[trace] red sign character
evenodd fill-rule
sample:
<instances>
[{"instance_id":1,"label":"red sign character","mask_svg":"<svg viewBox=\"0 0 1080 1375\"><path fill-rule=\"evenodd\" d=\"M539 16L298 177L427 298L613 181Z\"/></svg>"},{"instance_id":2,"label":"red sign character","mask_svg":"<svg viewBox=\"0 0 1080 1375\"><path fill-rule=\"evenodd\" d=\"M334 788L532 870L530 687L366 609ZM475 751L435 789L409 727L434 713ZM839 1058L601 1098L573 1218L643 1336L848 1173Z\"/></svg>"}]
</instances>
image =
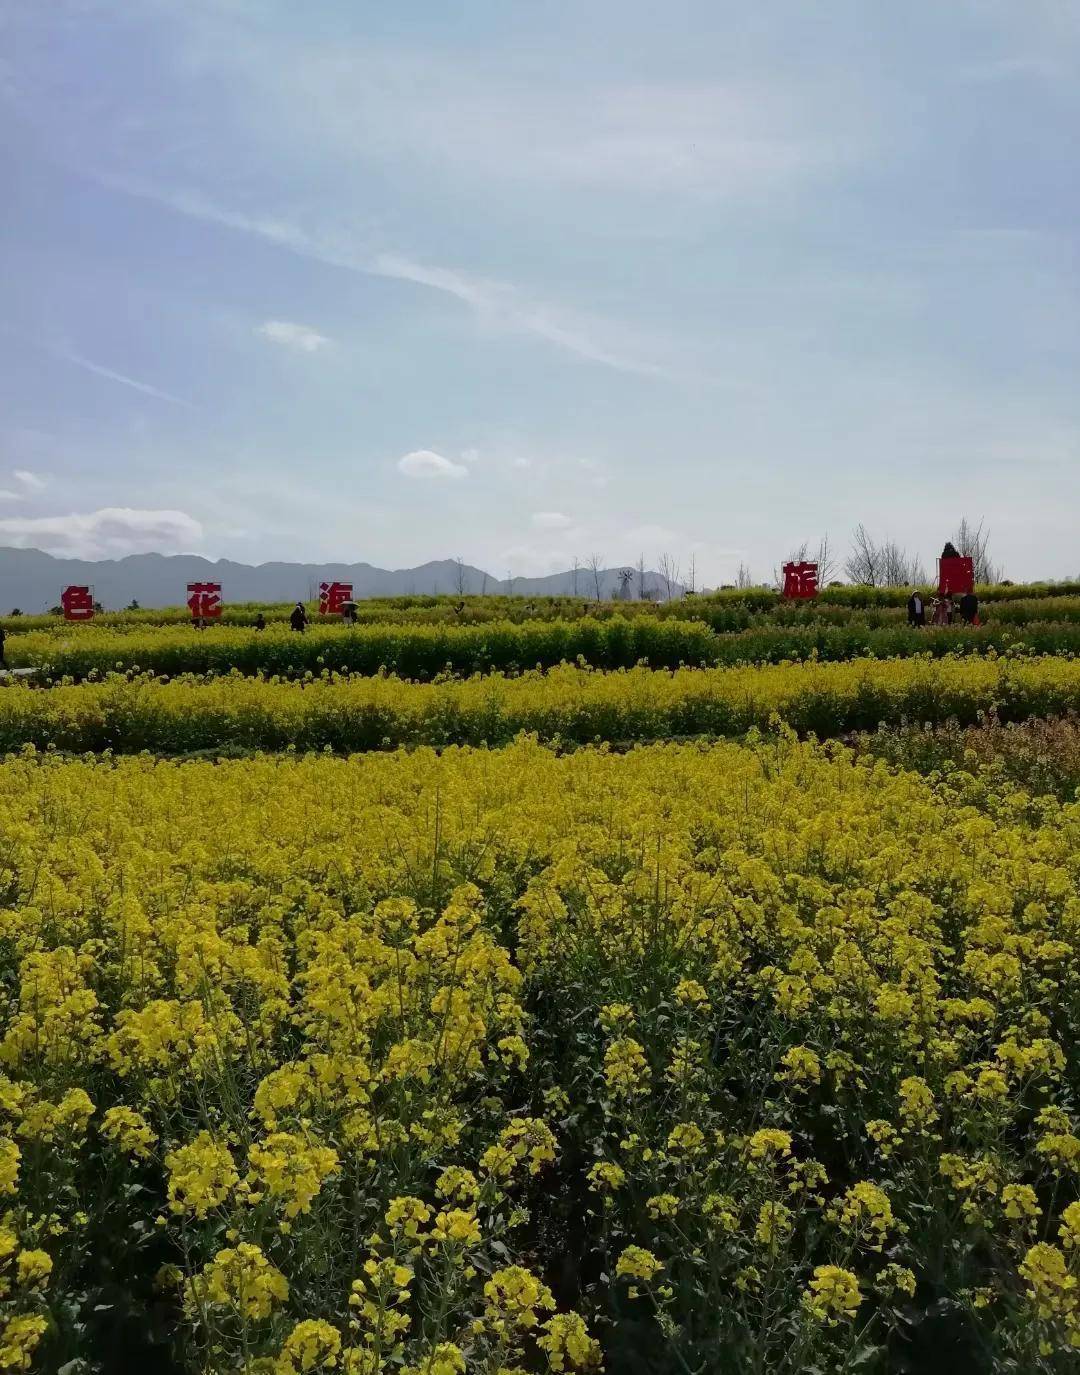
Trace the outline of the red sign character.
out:
<instances>
[{"instance_id":1,"label":"red sign character","mask_svg":"<svg viewBox=\"0 0 1080 1375\"><path fill-rule=\"evenodd\" d=\"M940 595L950 596L963 595L974 590L974 570L972 557L944 557L939 559L939 583L938 590Z\"/></svg>"},{"instance_id":2,"label":"red sign character","mask_svg":"<svg viewBox=\"0 0 1080 1375\"><path fill-rule=\"evenodd\" d=\"M319 591L319 611L320 615L335 614L340 615L346 612L353 599L353 587L351 583L333 582L320 582Z\"/></svg>"},{"instance_id":3,"label":"red sign character","mask_svg":"<svg viewBox=\"0 0 1080 1375\"><path fill-rule=\"evenodd\" d=\"M61 606L65 620L72 621L84 621L92 619L94 614L94 603L92 589L87 586L68 586L63 589L61 596Z\"/></svg>"},{"instance_id":4,"label":"red sign character","mask_svg":"<svg viewBox=\"0 0 1080 1375\"><path fill-rule=\"evenodd\" d=\"M783 587L783 596L787 598L800 599L810 599L818 594L818 566L816 562L789 562L783 565L784 582Z\"/></svg>"},{"instance_id":5,"label":"red sign character","mask_svg":"<svg viewBox=\"0 0 1080 1375\"><path fill-rule=\"evenodd\" d=\"M187 585L188 596L187 603L194 621L220 618L222 613L221 594L221 584L196 582Z\"/></svg>"}]
</instances>

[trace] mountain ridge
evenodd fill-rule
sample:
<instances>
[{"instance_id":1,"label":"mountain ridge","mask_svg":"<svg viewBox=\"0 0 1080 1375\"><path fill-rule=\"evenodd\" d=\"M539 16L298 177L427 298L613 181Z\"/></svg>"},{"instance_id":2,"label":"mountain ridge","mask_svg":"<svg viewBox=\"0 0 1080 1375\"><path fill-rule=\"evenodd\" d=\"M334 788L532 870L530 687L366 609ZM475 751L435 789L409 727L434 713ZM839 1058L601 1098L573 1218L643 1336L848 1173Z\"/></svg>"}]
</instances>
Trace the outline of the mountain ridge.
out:
<instances>
[{"instance_id":1,"label":"mountain ridge","mask_svg":"<svg viewBox=\"0 0 1080 1375\"><path fill-rule=\"evenodd\" d=\"M538 577L495 578L481 569L452 559L432 560L412 568L384 569L366 562L328 561L324 563L277 561L253 564L189 554L134 553L114 559L89 560L53 555L34 548L0 547L0 612L16 608L27 614L44 611L58 603L62 588L69 584L93 586L95 599L112 611L137 600L144 607L176 606L184 603L188 581L220 581L224 602L282 602L315 599L320 580L352 581L356 600L387 596L443 594L489 594L595 596L597 579L604 598L619 589L618 572L630 565L617 565L594 572L583 567ZM644 574L646 590L665 587L661 574L649 569ZM638 575L635 569L631 586L636 596ZM682 586L673 582L671 591L681 593Z\"/></svg>"}]
</instances>

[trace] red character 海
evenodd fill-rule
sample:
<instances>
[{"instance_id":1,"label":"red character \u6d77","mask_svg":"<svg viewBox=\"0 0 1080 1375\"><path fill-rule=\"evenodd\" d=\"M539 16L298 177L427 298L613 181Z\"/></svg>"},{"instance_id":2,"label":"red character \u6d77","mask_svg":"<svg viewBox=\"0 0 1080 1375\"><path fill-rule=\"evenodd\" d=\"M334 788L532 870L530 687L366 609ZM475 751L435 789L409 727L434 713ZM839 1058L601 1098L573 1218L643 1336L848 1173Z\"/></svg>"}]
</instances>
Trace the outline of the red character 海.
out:
<instances>
[{"instance_id":1,"label":"red character \u6d77","mask_svg":"<svg viewBox=\"0 0 1080 1375\"><path fill-rule=\"evenodd\" d=\"M320 583L319 590L319 614L324 615L341 615L352 602L353 596L353 589L352 584L334 581Z\"/></svg>"}]
</instances>

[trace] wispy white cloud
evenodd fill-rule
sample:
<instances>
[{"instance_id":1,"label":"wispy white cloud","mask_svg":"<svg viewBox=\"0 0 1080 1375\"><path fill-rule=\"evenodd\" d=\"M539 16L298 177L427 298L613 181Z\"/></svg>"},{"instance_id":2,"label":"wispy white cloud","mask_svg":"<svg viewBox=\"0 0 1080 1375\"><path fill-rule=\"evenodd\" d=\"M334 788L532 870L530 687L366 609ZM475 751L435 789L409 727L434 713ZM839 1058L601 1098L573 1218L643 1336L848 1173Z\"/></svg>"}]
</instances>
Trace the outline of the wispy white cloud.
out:
<instances>
[{"instance_id":1,"label":"wispy white cloud","mask_svg":"<svg viewBox=\"0 0 1080 1375\"><path fill-rule=\"evenodd\" d=\"M115 382L139 393L167 403L190 408L192 403L164 390L94 362L70 350L49 350L58 358L95 375Z\"/></svg>"},{"instance_id":2,"label":"wispy white cloud","mask_svg":"<svg viewBox=\"0 0 1080 1375\"><path fill-rule=\"evenodd\" d=\"M258 327L257 333L274 343L306 353L314 353L330 343L329 338L312 328L295 322L268 320Z\"/></svg>"},{"instance_id":3,"label":"wispy white cloud","mask_svg":"<svg viewBox=\"0 0 1080 1375\"><path fill-rule=\"evenodd\" d=\"M39 474L27 469L17 469L13 471L14 478L26 489L33 492L42 491L47 485L46 480Z\"/></svg>"},{"instance_id":4,"label":"wispy white cloud","mask_svg":"<svg viewBox=\"0 0 1080 1375\"><path fill-rule=\"evenodd\" d=\"M468 468L431 450L418 450L406 454L398 460L397 467L400 472L407 477L415 479L460 479L468 476Z\"/></svg>"},{"instance_id":5,"label":"wispy white cloud","mask_svg":"<svg viewBox=\"0 0 1080 1375\"><path fill-rule=\"evenodd\" d=\"M422 263L403 253L357 249L353 235L310 229L274 216L239 212L219 205L203 194L115 177L101 177L103 183L125 193L162 204L178 213L261 238L296 255L360 274L411 283L448 295L466 305L481 325L493 331L537 337L559 349L592 362L638 375L663 377L669 371L663 365L619 348L612 340L626 337L627 327L535 297L511 283L437 265Z\"/></svg>"},{"instance_id":6,"label":"wispy white cloud","mask_svg":"<svg viewBox=\"0 0 1080 1375\"><path fill-rule=\"evenodd\" d=\"M493 329L534 335L563 350L587 360L630 373L659 376L666 370L659 365L633 357L603 343L599 336L601 330L612 330L610 324L592 321L529 297L511 284L432 265L422 264L402 254L379 253L371 261L367 270L379 276L410 282L445 293L465 303L484 326Z\"/></svg>"},{"instance_id":7,"label":"wispy white cloud","mask_svg":"<svg viewBox=\"0 0 1080 1375\"><path fill-rule=\"evenodd\" d=\"M189 552L201 542L204 530L198 521L183 511L109 507L86 513L0 519L0 538L7 544L20 548L33 547L55 554L85 558L103 558L143 552Z\"/></svg>"},{"instance_id":8,"label":"wispy white cloud","mask_svg":"<svg viewBox=\"0 0 1080 1375\"><path fill-rule=\"evenodd\" d=\"M418 165L436 177L471 178L480 186L528 183L545 190L562 189L651 196L657 192L728 199L767 192L850 163L865 152L871 131L846 116L855 100L856 76L836 71L826 93L799 69L709 80L642 80L595 71L591 80L576 79L572 62L563 73L505 52L447 53L367 44L331 50L315 41L290 54L290 62L248 64L238 78L248 84L253 110L262 121L286 107L319 144L349 158ZM236 61L223 42L217 56L223 66ZM805 110L812 103L817 118L808 121Z\"/></svg>"},{"instance_id":9,"label":"wispy white cloud","mask_svg":"<svg viewBox=\"0 0 1080 1375\"><path fill-rule=\"evenodd\" d=\"M570 517L561 512L555 511L540 511L533 513L531 519L533 526L539 529L556 530L565 530L574 523Z\"/></svg>"}]
</instances>

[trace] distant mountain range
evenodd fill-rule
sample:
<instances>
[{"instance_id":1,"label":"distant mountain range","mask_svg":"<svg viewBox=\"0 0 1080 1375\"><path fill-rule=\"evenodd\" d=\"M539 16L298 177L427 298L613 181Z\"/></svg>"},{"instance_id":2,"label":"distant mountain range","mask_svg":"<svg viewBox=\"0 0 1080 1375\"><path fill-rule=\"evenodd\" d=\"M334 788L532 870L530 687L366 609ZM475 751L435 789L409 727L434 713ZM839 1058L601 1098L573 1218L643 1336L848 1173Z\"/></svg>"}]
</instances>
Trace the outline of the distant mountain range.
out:
<instances>
[{"instance_id":1,"label":"distant mountain range","mask_svg":"<svg viewBox=\"0 0 1080 1375\"><path fill-rule=\"evenodd\" d=\"M610 597L619 589L621 566L598 571L582 568L535 578L497 579L477 568L450 560L434 561L409 569L385 570L366 563L309 564L274 562L252 566L224 559L215 561L192 555L139 554L115 560L88 561L60 558L35 549L0 548L0 614L17 608L26 613L42 612L57 604L63 587L72 584L93 586L95 599L109 610L121 609L135 599L144 608L183 605L189 581L220 581L225 602L283 602L314 599L321 580L351 581L356 599L400 595L457 594L574 595L594 597L598 578L602 597ZM648 594L667 588L659 572L647 571L643 577ZM638 575L635 569L630 595L637 596ZM682 586L672 582L672 595L681 594Z\"/></svg>"}]
</instances>

